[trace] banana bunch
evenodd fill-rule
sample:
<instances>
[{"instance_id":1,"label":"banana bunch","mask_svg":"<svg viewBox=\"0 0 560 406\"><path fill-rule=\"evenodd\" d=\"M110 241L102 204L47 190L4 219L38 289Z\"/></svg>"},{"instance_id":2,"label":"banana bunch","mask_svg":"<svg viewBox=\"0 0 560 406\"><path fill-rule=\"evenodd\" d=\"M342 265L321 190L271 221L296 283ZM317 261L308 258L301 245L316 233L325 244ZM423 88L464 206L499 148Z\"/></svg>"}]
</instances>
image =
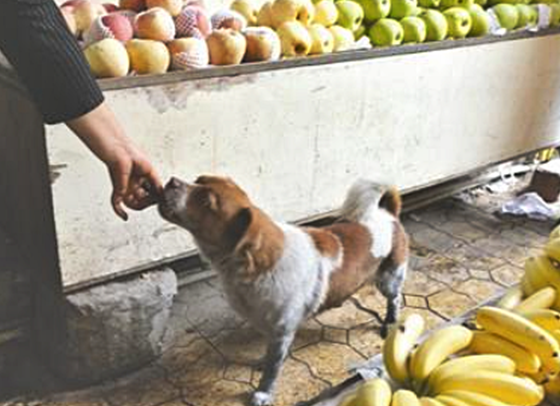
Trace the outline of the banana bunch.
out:
<instances>
[{"instance_id":1,"label":"banana bunch","mask_svg":"<svg viewBox=\"0 0 560 406\"><path fill-rule=\"evenodd\" d=\"M391 388L388 382L383 379L380 378L369 380L364 383L355 391L345 397L339 405L340 406L391 406L394 402ZM412 403L411 406L415 404ZM396 391L395 398L397 393Z\"/></svg>"}]
</instances>

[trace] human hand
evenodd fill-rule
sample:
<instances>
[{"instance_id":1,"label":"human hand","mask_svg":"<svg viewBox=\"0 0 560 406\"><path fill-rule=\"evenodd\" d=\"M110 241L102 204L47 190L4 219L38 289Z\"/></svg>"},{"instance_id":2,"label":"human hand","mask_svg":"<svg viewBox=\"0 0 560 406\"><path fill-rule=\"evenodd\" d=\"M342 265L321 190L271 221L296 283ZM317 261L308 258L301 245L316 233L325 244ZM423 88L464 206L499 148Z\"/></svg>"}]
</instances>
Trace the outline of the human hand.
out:
<instances>
[{"instance_id":1,"label":"human hand","mask_svg":"<svg viewBox=\"0 0 560 406\"><path fill-rule=\"evenodd\" d=\"M111 202L113 209L117 215L126 221L129 217L122 205L134 210L142 210L157 202L162 187L160 179L155 169L144 154L140 151L126 135L114 115L104 102L98 107L85 115L66 123L99 159L106 165L109 171L113 187Z\"/></svg>"}]
</instances>

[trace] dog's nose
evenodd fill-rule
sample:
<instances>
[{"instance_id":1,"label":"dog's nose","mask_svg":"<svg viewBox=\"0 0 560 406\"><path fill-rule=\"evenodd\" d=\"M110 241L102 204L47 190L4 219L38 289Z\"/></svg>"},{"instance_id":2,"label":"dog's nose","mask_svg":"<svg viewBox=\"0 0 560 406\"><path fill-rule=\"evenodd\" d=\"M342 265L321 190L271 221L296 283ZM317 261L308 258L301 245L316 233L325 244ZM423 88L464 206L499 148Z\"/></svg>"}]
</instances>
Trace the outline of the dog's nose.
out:
<instances>
[{"instance_id":1,"label":"dog's nose","mask_svg":"<svg viewBox=\"0 0 560 406\"><path fill-rule=\"evenodd\" d=\"M171 178L166 186L166 188L175 189L179 188L181 186L181 182L178 178L174 177L171 177Z\"/></svg>"}]
</instances>

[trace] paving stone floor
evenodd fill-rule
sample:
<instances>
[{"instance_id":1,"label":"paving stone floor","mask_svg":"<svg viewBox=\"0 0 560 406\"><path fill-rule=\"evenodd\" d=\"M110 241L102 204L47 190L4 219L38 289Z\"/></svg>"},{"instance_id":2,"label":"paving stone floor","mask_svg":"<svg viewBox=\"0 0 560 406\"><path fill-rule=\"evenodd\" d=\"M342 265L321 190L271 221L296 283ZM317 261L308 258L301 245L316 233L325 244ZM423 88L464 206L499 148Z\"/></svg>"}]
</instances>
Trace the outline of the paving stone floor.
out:
<instances>
[{"instance_id":1,"label":"paving stone floor","mask_svg":"<svg viewBox=\"0 0 560 406\"><path fill-rule=\"evenodd\" d=\"M177 298L165 351L161 358L138 373L104 385L82 391L23 399L21 405L76 406L87 405L122 406L191 405L195 406L244 405L248 392L254 389L259 377L255 363L264 352L263 340L230 310L216 281L208 280L182 289ZM551 224L495 217L491 212L496 206L496 199L487 199L487 193L472 192L460 198L452 198L404 216L404 224L411 237L411 257L409 274L404 289L404 314L415 312L424 316L432 327L461 314L479 302L494 295L519 280L525 258L539 250L550 230ZM284 368L278 388L277 406L292 405L299 401L311 398L321 391L346 379L351 369L379 352L383 343L379 335L379 319L372 314L359 309L360 305L383 314L384 302L380 294L366 287L342 307L322 314L309 321L299 333Z\"/></svg>"}]
</instances>

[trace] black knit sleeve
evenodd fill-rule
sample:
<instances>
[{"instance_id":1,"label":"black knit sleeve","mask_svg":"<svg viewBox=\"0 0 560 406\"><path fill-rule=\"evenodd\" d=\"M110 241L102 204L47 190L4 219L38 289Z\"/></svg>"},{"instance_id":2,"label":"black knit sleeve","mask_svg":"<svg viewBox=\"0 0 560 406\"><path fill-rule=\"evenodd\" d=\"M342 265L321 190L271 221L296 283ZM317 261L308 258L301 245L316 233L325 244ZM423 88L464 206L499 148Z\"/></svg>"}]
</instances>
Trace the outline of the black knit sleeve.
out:
<instances>
[{"instance_id":1,"label":"black knit sleeve","mask_svg":"<svg viewBox=\"0 0 560 406\"><path fill-rule=\"evenodd\" d=\"M53 0L0 0L0 49L13 66L33 97L46 122L52 124L67 121L87 113L103 102L103 95L91 73L88 65L78 43L67 27L64 19Z\"/></svg>"}]
</instances>

